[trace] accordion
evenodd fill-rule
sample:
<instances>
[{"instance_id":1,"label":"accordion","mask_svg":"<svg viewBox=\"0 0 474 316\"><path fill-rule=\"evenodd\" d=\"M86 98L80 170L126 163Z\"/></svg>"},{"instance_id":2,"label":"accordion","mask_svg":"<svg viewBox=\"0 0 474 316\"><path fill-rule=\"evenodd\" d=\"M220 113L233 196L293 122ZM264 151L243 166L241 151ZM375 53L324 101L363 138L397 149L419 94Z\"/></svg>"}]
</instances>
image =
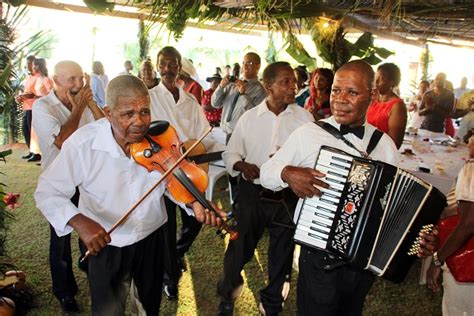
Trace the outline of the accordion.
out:
<instances>
[{"instance_id":1,"label":"accordion","mask_svg":"<svg viewBox=\"0 0 474 316\"><path fill-rule=\"evenodd\" d=\"M446 197L434 187L406 171L386 163L354 156L335 148L322 146L314 168L326 174L324 181L330 185L330 189L321 189L322 195L304 199L300 207L294 238L297 243L325 251L356 267L370 270L375 274L393 282L402 282L409 270L419 249L419 232L430 232L446 204Z\"/></svg>"}]
</instances>

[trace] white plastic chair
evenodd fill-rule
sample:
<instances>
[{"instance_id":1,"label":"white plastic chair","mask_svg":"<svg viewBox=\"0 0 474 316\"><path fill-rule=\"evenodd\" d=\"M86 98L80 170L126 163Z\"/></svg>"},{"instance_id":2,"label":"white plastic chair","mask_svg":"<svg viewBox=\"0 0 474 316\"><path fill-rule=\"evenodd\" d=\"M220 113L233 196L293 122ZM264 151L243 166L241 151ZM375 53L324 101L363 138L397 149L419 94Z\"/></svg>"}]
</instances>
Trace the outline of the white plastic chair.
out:
<instances>
[{"instance_id":1,"label":"white plastic chair","mask_svg":"<svg viewBox=\"0 0 474 316\"><path fill-rule=\"evenodd\" d=\"M224 176L227 176L227 172L225 168L225 167L218 165L213 164L209 164L208 179L209 179L207 188L205 194L207 200L212 201L214 187L218 180L219 179Z\"/></svg>"}]
</instances>

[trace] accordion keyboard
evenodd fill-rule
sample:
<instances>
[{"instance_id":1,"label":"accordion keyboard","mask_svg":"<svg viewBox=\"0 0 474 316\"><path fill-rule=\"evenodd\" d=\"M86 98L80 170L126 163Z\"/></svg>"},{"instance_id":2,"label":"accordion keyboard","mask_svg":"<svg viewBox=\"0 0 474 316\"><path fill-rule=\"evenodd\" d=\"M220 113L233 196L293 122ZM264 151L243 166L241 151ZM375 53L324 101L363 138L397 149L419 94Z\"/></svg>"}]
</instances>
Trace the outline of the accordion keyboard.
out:
<instances>
[{"instance_id":1,"label":"accordion keyboard","mask_svg":"<svg viewBox=\"0 0 474 316\"><path fill-rule=\"evenodd\" d=\"M313 246L325 250L328 242L329 233L331 229L339 201L350 170L352 161L351 157L328 151L320 151L316 165L316 169L326 174L323 180L330 185L329 189L319 188L323 195L310 198L306 198L301 211L295 236L296 240Z\"/></svg>"}]
</instances>

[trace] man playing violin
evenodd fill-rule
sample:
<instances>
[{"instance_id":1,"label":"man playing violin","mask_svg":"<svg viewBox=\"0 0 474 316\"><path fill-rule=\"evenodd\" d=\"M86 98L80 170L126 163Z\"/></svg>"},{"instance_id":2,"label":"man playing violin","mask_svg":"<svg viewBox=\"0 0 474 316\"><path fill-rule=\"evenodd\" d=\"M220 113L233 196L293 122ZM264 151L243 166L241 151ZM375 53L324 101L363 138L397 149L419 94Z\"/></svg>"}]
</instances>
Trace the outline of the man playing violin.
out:
<instances>
[{"instance_id":1,"label":"man playing violin","mask_svg":"<svg viewBox=\"0 0 474 316\"><path fill-rule=\"evenodd\" d=\"M181 62L181 54L174 47L166 46L157 53L157 68L161 77L161 83L149 91L151 100L151 120L166 120L175 128L180 140L184 142L199 138L209 127L209 123L194 96L186 92L177 85L178 76L182 67ZM168 214L168 221L165 228L166 234L164 289L166 299L174 300L178 299L178 284L181 274L181 270L186 270L183 255L188 251L201 229L201 224L193 217L188 215L186 211L180 209L182 224L178 241L176 237L176 204L171 200L165 197L165 203ZM217 143L210 135L202 142L207 151L223 150L224 146Z\"/></svg>"},{"instance_id":2,"label":"man playing violin","mask_svg":"<svg viewBox=\"0 0 474 316\"><path fill-rule=\"evenodd\" d=\"M147 88L141 80L133 76L123 75L112 80L107 87L105 112L106 118L87 125L77 131L63 144L60 154L47 170L40 176L35 196L38 207L60 236L76 231L92 256L89 259L89 277L91 301L91 312L95 315L123 315L132 279L141 306L148 315L155 315L159 313L160 303L160 294L162 288L163 244L161 229L167 218L162 197L166 193L165 184L160 185L141 203L124 223L110 235L107 232L113 225L161 176L157 171L149 172L131 159L130 145L142 141L150 125L150 99ZM196 202L188 206L180 205L191 213L190 208L198 221L215 226L222 222ZM74 206L69 200L74 193L77 186L80 192L79 207Z\"/></svg>"},{"instance_id":3,"label":"man playing violin","mask_svg":"<svg viewBox=\"0 0 474 316\"><path fill-rule=\"evenodd\" d=\"M322 251L306 246L302 246L299 261L299 269L297 299L298 315L361 315L365 298L375 279L373 273L345 264L335 264L335 258ZM321 146L325 145L338 148L354 155L360 156L359 152L313 123L308 123L295 130L278 152L261 167L260 178L262 186L272 190L279 190L289 187L300 199L300 204L305 197L321 195L319 188L328 188L327 184L320 179L325 175L313 168ZM350 143L360 150L365 151L376 128L366 122L367 109L374 95L374 72L369 64L359 60L346 63L336 72L330 98L332 117L322 120L338 129ZM396 147L390 137L384 133L370 155L375 159L395 165L398 163L398 155ZM419 256L425 256L431 254L435 247L436 238L432 235L425 235L422 241Z\"/></svg>"}]
</instances>

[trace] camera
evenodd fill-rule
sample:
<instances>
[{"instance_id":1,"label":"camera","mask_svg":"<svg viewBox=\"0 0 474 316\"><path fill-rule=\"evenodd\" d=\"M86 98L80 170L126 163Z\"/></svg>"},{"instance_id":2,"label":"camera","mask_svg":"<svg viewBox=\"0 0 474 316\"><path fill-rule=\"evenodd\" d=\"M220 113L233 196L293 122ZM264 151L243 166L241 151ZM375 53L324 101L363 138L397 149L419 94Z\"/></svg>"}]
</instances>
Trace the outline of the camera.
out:
<instances>
[{"instance_id":1,"label":"camera","mask_svg":"<svg viewBox=\"0 0 474 316\"><path fill-rule=\"evenodd\" d=\"M229 82L235 82L237 79L237 77L233 75L231 77L230 75Z\"/></svg>"}]
</instances>

